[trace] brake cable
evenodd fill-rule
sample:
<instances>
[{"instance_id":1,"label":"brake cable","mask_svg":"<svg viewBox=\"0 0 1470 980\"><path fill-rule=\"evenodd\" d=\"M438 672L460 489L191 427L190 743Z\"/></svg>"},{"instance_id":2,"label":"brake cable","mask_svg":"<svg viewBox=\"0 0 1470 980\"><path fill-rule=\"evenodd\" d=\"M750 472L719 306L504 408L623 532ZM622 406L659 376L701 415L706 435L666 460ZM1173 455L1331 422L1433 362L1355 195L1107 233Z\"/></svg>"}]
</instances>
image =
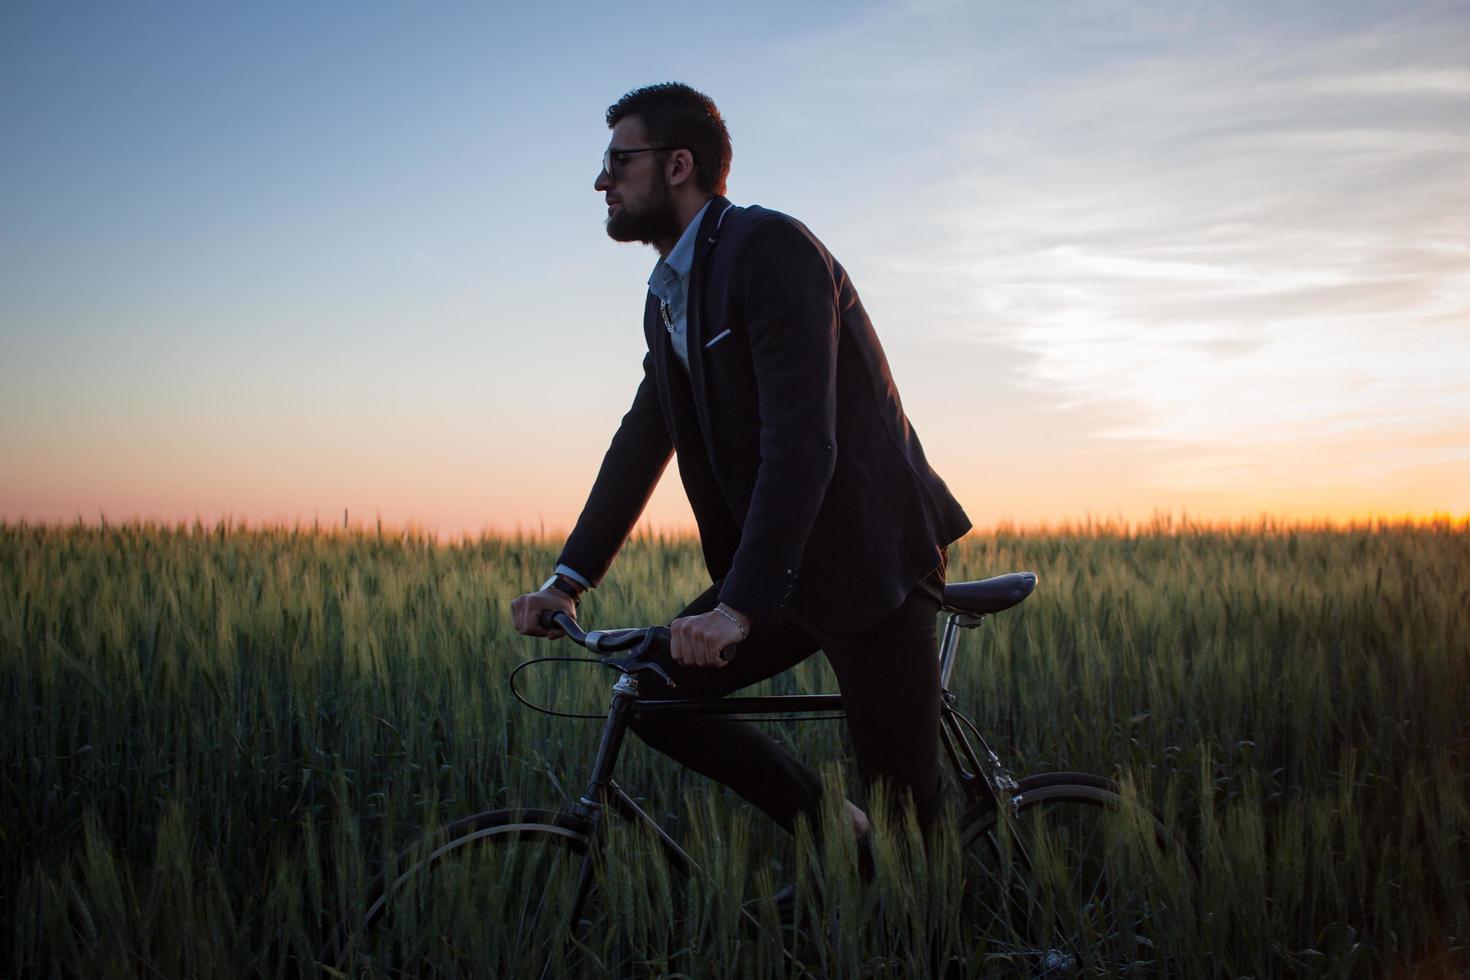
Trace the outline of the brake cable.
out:
<instances>
[{"instance_id":1,"label":"brake cable","mask_svg":"<svg viewBox=\"0 0 1470 980\"><path fill-rule=\"evenodd\" d=\"M601 658L580 657L542 657L525 661L512 670L509 677L509 685L513 695L520 703L542 714L555 717L579 720L602 720L607 717L606 713L593 715L558 711L538 705L523 696L516 685L516 677L522 670L533 665L550 662L588 663L607 666Z\"/></svg>"}]
</instances>

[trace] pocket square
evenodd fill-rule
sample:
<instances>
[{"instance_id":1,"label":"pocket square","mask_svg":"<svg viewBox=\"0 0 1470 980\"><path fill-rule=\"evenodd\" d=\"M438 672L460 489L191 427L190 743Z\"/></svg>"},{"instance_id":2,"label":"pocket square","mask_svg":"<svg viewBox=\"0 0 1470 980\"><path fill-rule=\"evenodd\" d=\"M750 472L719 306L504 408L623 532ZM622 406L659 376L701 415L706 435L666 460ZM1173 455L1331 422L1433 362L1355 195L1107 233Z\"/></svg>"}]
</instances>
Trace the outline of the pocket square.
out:
<instances>
[{"instance_id":1,"label":"pocket square","mask_svg":"<svg viewBox=\"0 0 1470 980\"><path fill-rule=\"evenodd\" d=\"M706 351L731 334L731 328L726 328L703 345Z\"/></svg>"}]
</instances>

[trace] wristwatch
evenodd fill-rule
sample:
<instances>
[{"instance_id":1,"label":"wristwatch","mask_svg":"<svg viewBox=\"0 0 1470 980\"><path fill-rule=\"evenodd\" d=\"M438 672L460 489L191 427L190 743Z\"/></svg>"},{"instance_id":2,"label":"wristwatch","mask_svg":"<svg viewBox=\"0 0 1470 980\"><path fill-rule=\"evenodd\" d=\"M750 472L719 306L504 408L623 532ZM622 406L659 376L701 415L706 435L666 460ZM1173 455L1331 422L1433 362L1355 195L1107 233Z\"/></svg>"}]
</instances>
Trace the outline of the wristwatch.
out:
<instances>
[{"instance_id":1,"label":"wristwatch","mask_svg":"<svg viewBox=\"0 0 1470 980\"><path fill-rule=\"evenodd\" d=\"M559 573L553 573L540 587L540 592L554 589L563 593L570 597L575 604L579 604L581 593L573 586L567 583Z\"/></svg>"}]
</instances>

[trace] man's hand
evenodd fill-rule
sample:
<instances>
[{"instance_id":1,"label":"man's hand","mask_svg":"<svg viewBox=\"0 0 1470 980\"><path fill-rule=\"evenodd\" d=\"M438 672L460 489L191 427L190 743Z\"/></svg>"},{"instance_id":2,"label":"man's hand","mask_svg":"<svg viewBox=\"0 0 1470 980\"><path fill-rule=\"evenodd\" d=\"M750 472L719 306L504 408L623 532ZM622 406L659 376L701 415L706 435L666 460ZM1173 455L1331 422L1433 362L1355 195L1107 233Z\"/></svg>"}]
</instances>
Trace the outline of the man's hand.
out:
<instances>
[{"instance_id":1,"label":"man's hand","mask_svg":"<svg viewBox=\"0 0 1470 980\"><path fill-rule=\"evenodd\" d=\"M511 606L514 627L517 632L526 635L558 639L566 635L562 630L554 628L548 630L540 625L541 614L547 610L562 612L576 619L576 605L568 595L561 591L553 588L520 596L512 601Z\"/></svg>"},{"instance_id":2,"label":"man's hand","mask_svg":"<svg viewBox=\"0 0 1470 980\"><path fill-rule=\"evenodd\" d=\"M721 603L720 611L712 611L699 615L676 619L671 624L672 641L671 654L674 661L684 666L721 667L727 665L720 655L725 649L742 641L748 633L751 622L749 617Z\"/></svg>"}]
</instances>

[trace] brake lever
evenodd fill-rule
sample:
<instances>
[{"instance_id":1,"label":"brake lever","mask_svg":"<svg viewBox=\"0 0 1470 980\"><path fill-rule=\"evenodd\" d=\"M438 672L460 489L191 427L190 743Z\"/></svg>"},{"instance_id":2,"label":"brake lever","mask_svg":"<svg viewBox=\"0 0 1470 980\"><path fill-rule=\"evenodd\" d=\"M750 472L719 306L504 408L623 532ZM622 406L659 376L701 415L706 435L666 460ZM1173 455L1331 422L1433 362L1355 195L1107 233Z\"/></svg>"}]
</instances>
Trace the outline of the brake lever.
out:
<instances>
[{"instance_id":1,"label":"brake lever","mask_svg":"<svg viewBox=\"0 0 1470 980\"><path fill-rule=\"evenodd\" d=\"M670 688L674 688L678 685L662 665L656 661L641 659L651 651L654 644L654 635L648 634L633 651L621 658L604 658L603 663L616 668L626 675L635 674L641 671L652 671Z\"/></svg>"}]
</instances>

